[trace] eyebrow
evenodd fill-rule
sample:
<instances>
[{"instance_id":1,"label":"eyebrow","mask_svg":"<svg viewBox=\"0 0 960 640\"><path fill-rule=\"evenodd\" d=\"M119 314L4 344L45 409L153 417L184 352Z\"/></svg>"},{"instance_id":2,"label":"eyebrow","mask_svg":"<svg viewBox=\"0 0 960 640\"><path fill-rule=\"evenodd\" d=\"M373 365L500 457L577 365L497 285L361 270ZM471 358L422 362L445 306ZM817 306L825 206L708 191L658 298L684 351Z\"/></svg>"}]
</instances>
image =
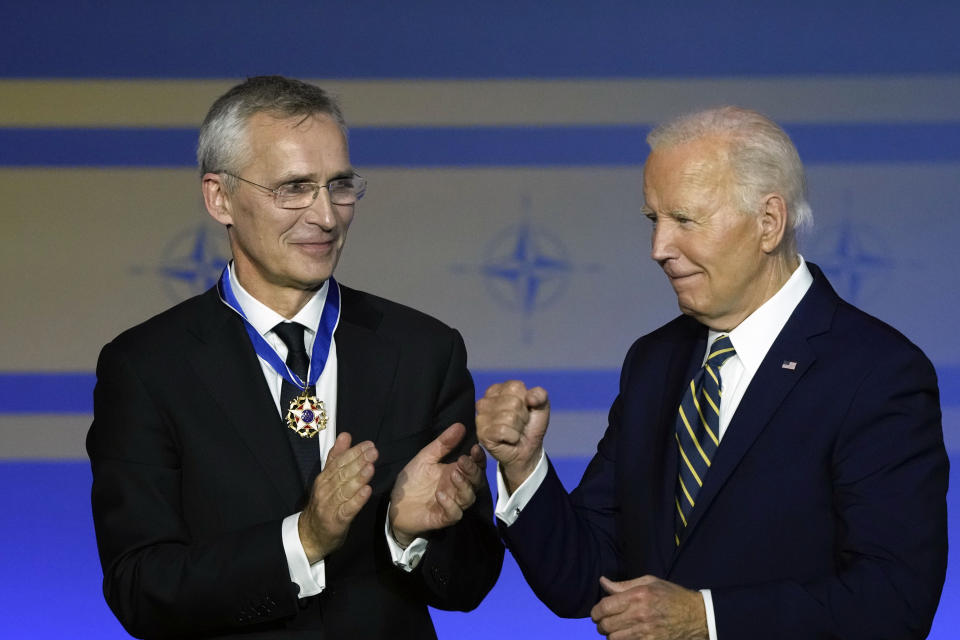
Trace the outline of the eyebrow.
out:
<instances>
[{"instance_id":1,"label":"eyebrow","mask_svg":"<svg viewBox=\"0 0 960 640\"><path fill-rule=\"evenodd\" d=\"M300 182L312 182L322 184L311 175L299 173L290 173L283 175L277 179L276 184L279 185ZM349 178L357 174L352 166L336 173L326 181L327 182L340 179Z\"/></svg>"},{"instance_id":2,"label":"eyebrow","mask_svg":"<svg viewBox=\"0 0 960 640\"><path fill-rule=\"evenodd\" d=\"M330 180L333 180L353 177L357 173L353 167L348 168L335 174Z\"/></svg>"},{"instance_id":3,"label":"eyebrow","mask_svg":"<svg viewBox=\"0 0 960 640\"><path fill-rule=\"evenodd\" d=\"M645 204L640 207L641 215L648 216L656 216L661 215L673 218L682 217L687 218L691 218L691 215L687 209L672 209L661 214L659 214L651 208Z\"/></svg>"}]
</instances>

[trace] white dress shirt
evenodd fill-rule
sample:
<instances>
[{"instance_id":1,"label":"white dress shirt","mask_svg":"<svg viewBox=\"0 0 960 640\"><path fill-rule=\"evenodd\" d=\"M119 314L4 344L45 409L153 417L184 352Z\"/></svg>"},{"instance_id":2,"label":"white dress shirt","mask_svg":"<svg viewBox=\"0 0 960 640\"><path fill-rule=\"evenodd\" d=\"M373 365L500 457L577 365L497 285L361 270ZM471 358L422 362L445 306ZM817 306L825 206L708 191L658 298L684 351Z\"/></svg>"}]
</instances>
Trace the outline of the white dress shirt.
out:
<instances>
[{"instance_id":1,"label":"white dress shirt","mask_svg":"<svg viewBox=\"0 0 960 640\"><path fill-rule=\"evenodd\" d=\"M812 284L813 279L801 255L800 263L786 283L769 299L728 334L737 354L726 360L720 369L723 397L720 407L718 439L722 440L744 394L765 356L797 306ZM544 451L536 468L527 479L512 495L508 493L499 465L497 474L498 494L496 516L508 526L512 525L541 485L547 473L546 455ZM701 589L705 606L710 640L718 640L711 593L709 589ZM724 333L710 329L708 333L707 347L703 355L702 363L706 361L711 346L718 336Z\"/></svg>"},{"instance_id":2,"label":"white dress shirt","mask_svg":"<svg viewBox=\"0 0 960 640\"><path fill-rule=\"evenodd\" d=\"M307 353L311 354L329 286L329 279L294 317L288 320L259 301L243 288L236 277L234 265L231 261L229 269L230 283L239 304L251 326L274 348L281 360L286 361L287 346L272 329L279 323L291 321L304 325L304 345ZM288 516L282 521L281 535L291 581L299 586L299 597L304 598L318 594L326 588L324 559L310 565L297 531L300 512ZM321 462L323 466L336 438L337 394L337 353L335 337L331 336L330 349L325 366L316 384L316 397L324 403L328 421L326 428L315 436L320 453ZM396 542L389 529L389 517L385 525L385 536L394 564L409 573L417 566L425 551L426 539L416 538L405 550ZM267 385L281 418L285 416L285 408L280 407L280 396L283 379L264 358L258 356Z\"/></svg>"}]
</instances>

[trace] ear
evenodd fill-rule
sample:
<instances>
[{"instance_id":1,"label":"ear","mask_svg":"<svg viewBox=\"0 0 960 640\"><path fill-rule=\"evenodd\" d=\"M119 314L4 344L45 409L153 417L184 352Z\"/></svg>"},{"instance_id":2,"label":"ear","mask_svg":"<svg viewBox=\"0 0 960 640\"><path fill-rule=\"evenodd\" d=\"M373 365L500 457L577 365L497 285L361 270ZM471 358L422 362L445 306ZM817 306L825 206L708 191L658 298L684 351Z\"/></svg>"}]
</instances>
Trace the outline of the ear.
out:
<instances>
[{"instance_id":1,"label":"ear","mask_svg":"<svg viewBox=\"0 0 960 640\"><path fill-rule=\"evenodd\" d=\"M764 198L760 221L761 229L761 247L764 252L769 254L774 252L781 247L786 232L788 221L788 215L786 201L778 194L774 193L768 195Z\"/></svg>"},{"instance_id":2,"label":"ear","mask_svg":"<svg viewBox=\"0 0 960 640\"><path fill-rule=\"evenodd\" d=\"M209 214L219 223L225 226L229 226L233 224L229 196L221 175L214 173L205 173L202 178L202 191L206 208Z\"/></svg>"}]
</instances>

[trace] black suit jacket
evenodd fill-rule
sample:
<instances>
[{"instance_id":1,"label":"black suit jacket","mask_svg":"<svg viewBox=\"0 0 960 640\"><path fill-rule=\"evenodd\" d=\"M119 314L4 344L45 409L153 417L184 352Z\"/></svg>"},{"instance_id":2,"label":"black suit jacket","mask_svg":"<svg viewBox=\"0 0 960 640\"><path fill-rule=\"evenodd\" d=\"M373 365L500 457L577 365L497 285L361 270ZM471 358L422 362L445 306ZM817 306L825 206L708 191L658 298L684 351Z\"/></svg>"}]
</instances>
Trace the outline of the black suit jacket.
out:
<instances>
[{"instance_id":1,"label":"black suit jacket","mask_svg":"<svg viewBox=\"0 0 960 640\"><path fill-rule=\"evenodd\" d=\"M652 574L691 588L711 588L719 640L837 638L870 640L926 637L936 609L946 570L946 497L948 465L943 444L937 384L933 367L922 353L895 330L840 300L816 266L809 265L815 281L776 339L746 391L715 456L679 547L674 542L675 489L679 463L674 433L676 413L684 387L700 365L706 346L707 328L684 316L637 340L624 361L619 394L609 413L609 426L577 489L568 497L553 470L514 525L500 529L536 594L561 616L584 617L603 595L597 581L602 574L620 580Z\"/></svg>"},{"instance_id":2,"label":"black suit jacket","mask_svg":"<svg viewBox=\"0 0 960 640\"><path fill-rule=\"evenodd\" d=\"M392 565L384 536L386 509L395 477L409 459L452 422L464 422L469 434L459 453L474 442L474 391L460 334L420 312L342 286L342 313L336 335L338 358L337 429L352 433L354 443L370 438L380 450L370 500L353 522L343 546L325 559L326 589L318 596L299 601L288 573L280 532L282 519L304 507L307 496L282 423L241 320L211 289L124 333L104 348L98 361L93 422L86 441L93 472L93 512L108 604L128 631L140 637L206 636L337 638L434 637L427 606L465 611L474 608L495 583L504 553L493 526L490 494L486 487L458 525L430 534L428 549L417 569L409 574Z\"/></svg>"}]
</instances>

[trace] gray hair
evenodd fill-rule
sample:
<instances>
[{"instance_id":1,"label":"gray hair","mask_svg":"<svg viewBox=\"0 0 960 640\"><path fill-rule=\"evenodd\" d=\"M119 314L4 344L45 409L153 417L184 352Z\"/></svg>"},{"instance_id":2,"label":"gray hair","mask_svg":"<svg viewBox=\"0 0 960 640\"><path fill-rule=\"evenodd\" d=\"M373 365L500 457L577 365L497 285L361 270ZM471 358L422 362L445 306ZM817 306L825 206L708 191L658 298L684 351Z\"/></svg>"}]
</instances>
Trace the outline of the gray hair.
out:
<instances>
[{"instance_id":1,"label":"gray hair","mask_svg":"<svg viewBox=\"0 0 960 640\"><path fill-rule=\"evenodd\" d=\"M795 146L780 126L759 112L734 106L724 106L682 116L657 127L646 138L652 150L679 145L706 137L717 136L727 140L730 165L736 180L735 195L743 212L757 214L757 200L767 194L775 191L785 199L789 221L786 239L788 247L795 250L795 231L804 229L812 225L812 210L806 199L806 183L804 169Z\"/></svg>"},{"instance_id":2,"label":"gray hair","mask_svg":"<svg viewBox=\"0 0 960 640\"><path fill-rule=\"evenodd\" d=\"M246 134L246 123L254 115L263 111L279 118L300 117L307 118L313 115L322 114L331 117L347 135L347 127L337 100L323 89L301 81L280 76L257 76L233 87L214 102L201 125L197 149L197 161L201 175L210 172L238 173L243 165L251 159ZM228 189L235 189L235 180L227 175L225 182Z\"/></svg>"}]
</instances>

